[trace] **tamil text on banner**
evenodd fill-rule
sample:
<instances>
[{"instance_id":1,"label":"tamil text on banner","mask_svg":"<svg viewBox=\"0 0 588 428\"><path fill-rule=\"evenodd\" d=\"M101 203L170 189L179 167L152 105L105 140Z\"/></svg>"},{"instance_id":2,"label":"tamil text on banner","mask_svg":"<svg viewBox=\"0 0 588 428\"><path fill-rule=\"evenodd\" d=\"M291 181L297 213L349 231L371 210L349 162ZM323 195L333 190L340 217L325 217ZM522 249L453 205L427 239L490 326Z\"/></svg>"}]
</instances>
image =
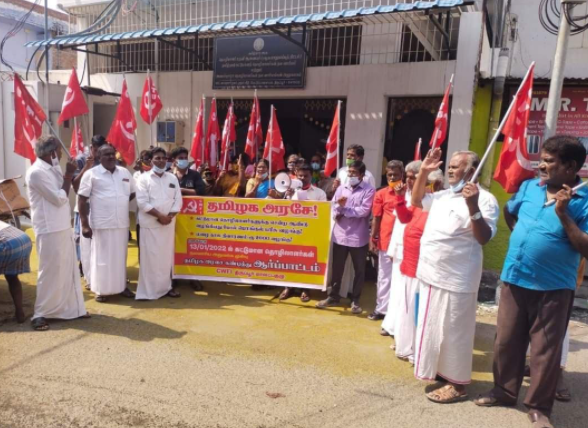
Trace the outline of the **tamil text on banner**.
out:
<instances>
[{"instance_id":1,"label":"tamil text on banner","mask_svg":"<svg viewBox=\"0 0 588 428\"><path fill-rule=\"evenodd\" d=\"M258 284L320 289L324 287L327 273L330 238L330 204L326 202L298 201L263 199L238 199L190 197L184 199L181 213L177 215L176 231L174 278L233 282L237 283Z\"/></svg>"}]
</instances>

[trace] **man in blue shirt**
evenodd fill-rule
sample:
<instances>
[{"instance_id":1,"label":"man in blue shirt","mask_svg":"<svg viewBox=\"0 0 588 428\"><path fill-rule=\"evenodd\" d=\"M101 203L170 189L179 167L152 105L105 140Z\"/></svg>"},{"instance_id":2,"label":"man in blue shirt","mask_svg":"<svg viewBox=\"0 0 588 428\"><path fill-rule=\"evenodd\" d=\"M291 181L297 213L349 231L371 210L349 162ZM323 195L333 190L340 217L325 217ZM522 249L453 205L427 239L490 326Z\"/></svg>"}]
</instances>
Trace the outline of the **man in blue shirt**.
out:
<instances>
[{"instance_id":1,"label":"man in blue shirt","mask_svg":"<svg viewBox=\"0 0 588 428\"><path fill-rule=\"evenodd\" d=\"M572 308L580 257L588 257L588 191L585 187L573 194L572 187L579 183L578 173L586 160L586 150L577 138L566 136L555 136L545 141L542 148L538 179L526 181L506 205L504 211L505 219L512 232L501 278L504 283L498 312L493 371L495 386L490 392L479 397L475 403L481 406L515 405L523 378L527 348L530 342L531 383L523 403L529 410L529 418L535 427L551 427L549 420L553 405L559 376L562 346ZM546 207L546 201L556 200L554 205Z\"/></svg>"}]
</instances>

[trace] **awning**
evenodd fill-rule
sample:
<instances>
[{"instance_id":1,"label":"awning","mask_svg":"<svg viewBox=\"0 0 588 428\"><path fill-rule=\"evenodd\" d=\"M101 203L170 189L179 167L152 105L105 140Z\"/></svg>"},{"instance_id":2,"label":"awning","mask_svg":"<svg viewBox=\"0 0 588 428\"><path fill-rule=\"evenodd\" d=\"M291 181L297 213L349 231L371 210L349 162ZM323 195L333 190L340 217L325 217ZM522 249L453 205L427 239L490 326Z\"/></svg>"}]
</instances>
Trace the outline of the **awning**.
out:
<instances>
[{"instance_id":1,"label":"awning","mask_svg":"<svg viewBox=\"0 0 588 428\"><path fill-rule=\"evenodd\" d=\"M63 36L52 39L29 42L24 45L28 47L50 46L60 48L109 43L136 42L148 39L163 39L167 38L180 39L184 36L214 37L220 35L262 34L286 28L290 31L325 28L344 25L355 25L362 22L371 23L383 23L404 22L402 15L407 13L414 14L422 14L425 20L427 14L449 12L461 13L459 7L474 5L474 1L468 0L438 0L434 1L419 1L412 3L398 3L394 5L384 5L332 12L279 17L260 20L237 21L221 23L184 26L171 28L142 30L138 31L84 36Z\"/></svg>"}]
</instances>

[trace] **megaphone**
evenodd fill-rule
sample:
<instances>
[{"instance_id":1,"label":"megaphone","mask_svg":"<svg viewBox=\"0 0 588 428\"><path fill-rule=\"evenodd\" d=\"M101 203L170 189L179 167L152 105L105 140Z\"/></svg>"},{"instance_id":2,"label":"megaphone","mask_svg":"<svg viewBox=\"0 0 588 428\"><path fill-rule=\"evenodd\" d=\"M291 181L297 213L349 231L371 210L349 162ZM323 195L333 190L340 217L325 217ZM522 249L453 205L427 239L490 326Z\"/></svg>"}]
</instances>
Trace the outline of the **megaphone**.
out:
<instances>
[{"instance_id":1,"label":"megaphone","mask_svg":"<svg viewBox=\"0 0 588 428\"><path fill-rule=\"evenodd\" d=\"M291 188L295 190L302 188L302 182L297 179L291 179L288 173L283 172L278 174L277 174L274 181L274 185L276 190L281 193L285 193L287 191Z\"/></svg>"}]
</instances>

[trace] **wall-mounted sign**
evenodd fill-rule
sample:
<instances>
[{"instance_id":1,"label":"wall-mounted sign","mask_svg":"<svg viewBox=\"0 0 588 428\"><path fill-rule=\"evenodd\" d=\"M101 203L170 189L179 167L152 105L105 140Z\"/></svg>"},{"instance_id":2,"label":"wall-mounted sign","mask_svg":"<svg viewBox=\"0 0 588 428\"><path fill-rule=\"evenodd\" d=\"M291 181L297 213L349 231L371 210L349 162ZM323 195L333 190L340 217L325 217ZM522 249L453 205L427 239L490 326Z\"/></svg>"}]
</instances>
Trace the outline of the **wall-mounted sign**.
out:
<instances>
[{"instance_id":1,"label":"wall-mounted sign","mask_svg":"<svg viewBox=\"0 0 588 428\"><path fill-rule=\"evenodd\" d=\"M258 35L260 36L225 37L215 38L215 45L213 89L300 89L305 87L306 54L300 47L278 35ZM292 33L291 37L302 43L302 33Z\"/></svg>"}]
</instances>

